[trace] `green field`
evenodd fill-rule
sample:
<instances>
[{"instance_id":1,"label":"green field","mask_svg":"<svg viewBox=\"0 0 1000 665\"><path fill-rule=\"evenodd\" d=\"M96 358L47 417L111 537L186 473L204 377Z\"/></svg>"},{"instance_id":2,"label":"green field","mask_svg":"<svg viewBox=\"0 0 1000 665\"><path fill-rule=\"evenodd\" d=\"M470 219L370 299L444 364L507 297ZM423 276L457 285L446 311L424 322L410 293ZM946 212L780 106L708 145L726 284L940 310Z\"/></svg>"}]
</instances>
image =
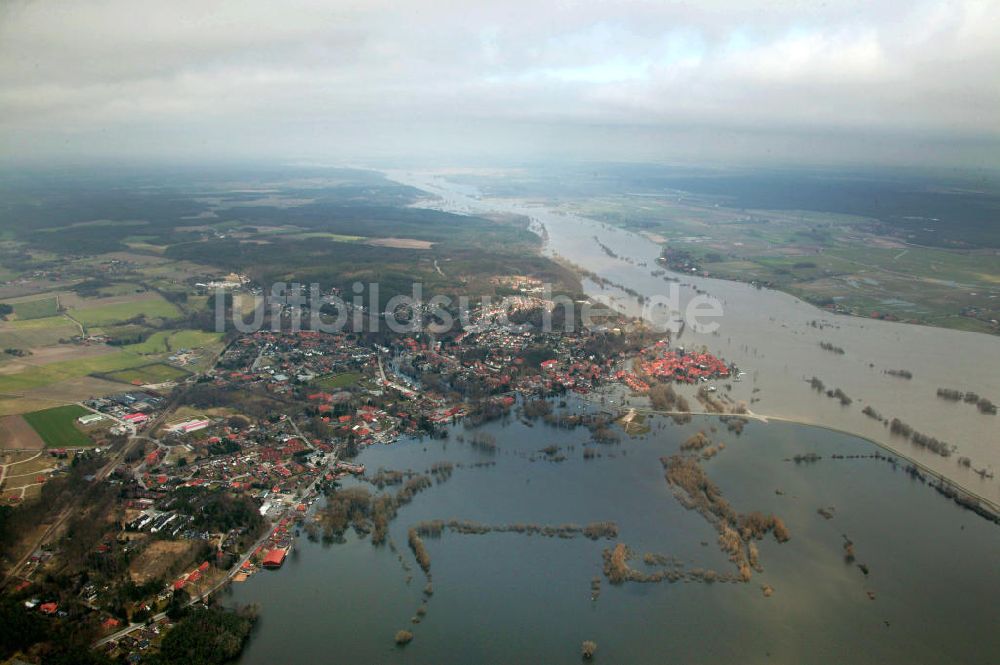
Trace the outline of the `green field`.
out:
<instances>
[{"instance_id":1,"label":"green field","mask_svg":"<svg viewBox=\"0 0 1000 665\"><path fill-rule=\"evenodd\" d=\"M143 354L149 354L175 352L181 349L194 349L206 347L218 342L222 337L222 333L208 332L184 329L186 330L160 331L155 333L142 343L129 345L125 349Z\"/></svg>"},{"instance_id":2,"label":"green field","mask_svg":"<svg viewBox=\"0 0 1000 665\"><path fill-rule=\"evenodd\" d=\"M155 384L178 379L188 376L188 372L164 363L153 363L111 372L104 374L104 378L135 384Z\"/></svg>"},{"instance_id":3,"label":"green field","mask_svg":"<svg viewBox=\"0 0 1000 665\"><path fill-rule=\"evenodd\" d=\"M63 315L50 317L6 322L0 325L0 347L5 348L11 347L24 348L47 346L57 344L60 339L68 339L80 334L79 327Z\"/></svg>"},{"instance_id":4,"label":"green field","mask_svg":"<svg viewBox=\"0 0 1000 665\"><path fill-rule=\"evenodd\" d=\"M90 327L108 325L129 320L141 315L150 318L161 318L168 319L180 316L180 311L172 304L161 298L150 298L136 301L99 306L73 309L70 315L84 325Z\"/></svg>"},{"instance_id":5,"label":"green field","mask_svg":"<svg viewBox=\"0 0 1000 665\"><path fill-rule=\"evenodd\" d=\"M24 414L24 418L44 441L47 447L71 447L88 446L92 444L92 440L76 427L75 421L79 417L91 412L79 405L67 405Z\"/></svg>"},{"instance_id":6,"label":"green field","mask_svg":"<svg viewBox=\"0 0 1000 665\"><path fill-rule=\"evenodd\" d=\"M14 313L19 320L39 319L49 317L55 317L58 313L58 300L54 297L48 297L39 299L13 303Z\"/></svg>"},{"instance_id":7,"label":"green field","mask_svg":"<svg viewBox=\"0 0 1000 665\"><path fill-rule=\"evenodd\" d=\"M349 372L332 375L329 375L315 381L313 385L326 390L333 390L346 388L358 382L362 377L361 373Z\"/></svg>"},{"instance_id":8,"label":"green field","mask_svg":"<svg viewBox=\"0 0 1000 665\"><path fill-rule=\"evenodd\" d=\"M45 329L52 329L61 327L70 326L78 329L73 322L63 316L53 316L26 320L17 320L4 324L5 329L11 329L21 331L30 331L34 332Z\"/></svg>"},{"instance_id":9,"label":"green field","mask_svg":"<svg viewBox=\"0 0 1000 665\"><path fill-rule=\"evenodd\" d=\"M46 386L55 383L85 376L95 373L107 373L138 366L148 363L148 359L135 353L121 351L108 354L58 362L36 367L14 374L0 375L0 393L11 393L15 394Z\"/></svg>"}]
</instances>

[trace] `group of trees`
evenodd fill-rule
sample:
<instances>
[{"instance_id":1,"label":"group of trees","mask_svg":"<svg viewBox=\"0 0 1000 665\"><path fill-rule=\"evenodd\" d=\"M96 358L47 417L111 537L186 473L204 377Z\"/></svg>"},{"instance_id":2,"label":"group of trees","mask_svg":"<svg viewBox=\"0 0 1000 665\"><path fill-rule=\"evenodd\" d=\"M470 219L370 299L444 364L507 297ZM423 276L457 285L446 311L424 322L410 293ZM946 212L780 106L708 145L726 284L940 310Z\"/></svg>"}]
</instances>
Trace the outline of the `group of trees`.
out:
<instances>
[{"instance_id":1,"label":"group of trees","mask_svg":"<svg viewBox=\"0 0 1000 665\"><path fill-rule=\"evenodd\" d=\"M413 528L417 536L438 538L447 530L463 535L480 535L490 533L512 533L526 535L540 535L546 537L572 538L580 536L593 540L616 538L618 534L617 524L609 521L593 522L581 527L575 524L565 524L556 526L528 523L520 523L492 525L466 520L433 520L416 523Z\"/></svg>"},{"instance_id":2,"label":"group of trees","mask_svg":"<svg viewBox=\"0 0 1000 665\"><path fill-rule=\"evenodd\" d=\"M430 557L416 529L411 527L408 531L408 543L417 561L424 573L429 575L431 562Z\"/></svg>"},{"instance_id":3,"label":"group of trees","mask_svg":"<svg viewBox=\"0 0 1000 665\"><path fill-rule=\"evenodd\" d=\"M259 534L265 526L265 520L260 514L258 505L250 498L244 495L232 493L224 489L214 490L206 490L196 487L183 487L177 489L172 507L185 514L193 516L192 525L199 530L218 532L227 532L234 529L242 529L251 534Z\"/></svg>"},{"instance_id":4,"label":"group of trees","mask_svg":"<svg viewBox=\"0 0 1000 665\"><path fill-rule=\"evenodd\" d=\"M719 534L719 544L738 568L742 580L749 581L752 569L760 569L757 559L757 549L754 541L763 538L769 531L779 543L789 541L790 533L781 519L773 515L765 515L759 512L739 513L723 498L720 490L707 476L697 459L682 455L660 458L665 470L665 476L677 499L687 508L696 510L714 525Z\"/></svg>"},{"instance_id":5,"label":"group of trees","mask_svg":"<svg viewBox=\"0 0 1000 665\"><path fill-rule=\"evenodd\" d=\"M353 525L359 533L368 533L370 529L369 517L371 513L372 495L366 487L351 487L339 490L327 496L326 505L319 511L318 516L324 529L324 540L331 541L342 536L348 527Z\"/></svg>"},{"instance_id":6,"label":"group of trees","mask_svg":"<svg viewBox=\"0 0 1000 665\"><path fill-rule=\"evenodd\" d=\"M679 424L684 424L691 421L690 415L686 415L691 409L687 400L683 395L678 395L672 386L666 383L658 382L654 382L648 393L651 405L655 409L663 411L681 412L672 416L673 420Z\"/></svg>"},{"instance_id":7,"label":"group of trees","mask_svg":"<svg viewBox=\"0 0 1000 665\"><path fill-rule=\"evenodd\" d=\"M871 405L867 405L862 409L862 413L867 416L876 420L880 421L884 420L880 413L874 409Z\"/></svg>"},{"instance_id":8,"label":"group of trees","mask_svg":"<svg viewBox=\"0 0 1000 665\"><path fill-rule=\"evenodd\" d=\"M940 440L915 430L909 425L898 418L894 418L889 423L890 431L892 434L910 439L913 444L930 450L946 458L952 454L952 446L946 442Z\"/></svg>"},{"instance_id":9,"label":"group of trees","mask_svg":"<svg viewBox=\"0 0 1000 665\"><path fill-rule=\"evenodd\" d=\"M998 409L989 399L980 396L974 392L964 392L952 389L942 388L937 388L937 397L952 401L963 401L970 404L975 404L981 413L995 415Z\"/></svg>"},{"instance_id":10,"label":"group of trees","mask_svg":"<svg viewBox=\"0 0 1000 665\"><path fill-rule=\"evenodd\" d=\"M24 607L21 596L5 595L0 600L0 658L5 660L20 652L28 655L31 660L40 660L47 665L111 665L111 661L104 655L90 650L90 645L98 634L99 627L94 613L80 603L60 601L60 611L69 611L66 617L44 617ZM43 592L49 598L57 598L47 587Z\"/></svg>"},{"instance_id":11,"label":"group of trees","mask_svg":"<svg viewBox=\"0 0 1000 665\"><path fill-rule=\"evenodd\" d=\"M100 458L76 454L67 474L52 477L42 485L39 500L23 503L15 507L7 506L0 506L0 556L9 556L25 534L30 533L39 524L57 514L72 501L76 505L89 507L106 504L109 496L113 495L114 491L104 484L89 482L88 477L98 469L102 462ZM85 510L80 515L93 513L93 510ZM93 526L98 527L96 521Z\"/></svg>"},{"instance_id":12,"label":"group of trees","mask_svg":"<svg viewBox=\"0 0 1000 665\"><path fill-rule=\"evenodd\" d=\"M241 652L244 644L249 637L257 616L257 607L249 606L233 612L216 606L190 610L163 638L160 652L142 660L153 665L216 665L234 660Z\"/></svg>"},{"instance_id":13,"label":"group of trees","mask_svg":"<svg viewBox=\"0 0 1000 665\"><path fill-rule=\"evenodd\" d=\"M854 401L840 388L835 388L837 389L827 390L826 393L828 397L839 400L842 406L849 406Z\"/></svg>"},{"instance_id":14,"label":"group of trees","mask_svg":"<svg viewBox=\"0 0 1000 665\"><path fill-rule=\"evenodd\" d=\"M326 505L317 513L324 532L324 541L331 542L340 538L350 525L359 534L371 533L372 545L380 545L387 542L389 523L395 518L400 507L411 502L418 493L432 486L435 478L439 484L450 477L454 464L443 462L434 465L430 475L411 471L396 471L380 469L370 482L381 489L390 486L401 486L395 493L382 492L374 495L365 487L358 486L335 490L327 495Z\"/></svg>"}]
</instances>

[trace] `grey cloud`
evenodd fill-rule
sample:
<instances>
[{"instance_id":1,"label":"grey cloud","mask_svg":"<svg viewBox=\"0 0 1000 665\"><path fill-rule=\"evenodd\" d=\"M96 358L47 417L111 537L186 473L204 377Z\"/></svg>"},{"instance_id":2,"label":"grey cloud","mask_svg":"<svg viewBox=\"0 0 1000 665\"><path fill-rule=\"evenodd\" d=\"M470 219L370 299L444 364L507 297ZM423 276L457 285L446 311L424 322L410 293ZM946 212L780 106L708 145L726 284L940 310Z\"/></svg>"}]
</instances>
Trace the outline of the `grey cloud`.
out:
<instances>
[{"instance_id":1,"label":"grey cloud","mask_svg":"<svg viewBox=\"0 0 1000 665\"><path fill-rule=\"evenodd\" d=\"M810 2L555 2L393 2L386 0L327 2L243 0L239 2L109 0L89 2L8 2L0 12L0 151L9 157L161 156L166 158L231 157L350 159L428 155L459 158L563 156L576 158L914 162L1000 167L1000 4L988 1Z\"/></svg>"}]
</instances>

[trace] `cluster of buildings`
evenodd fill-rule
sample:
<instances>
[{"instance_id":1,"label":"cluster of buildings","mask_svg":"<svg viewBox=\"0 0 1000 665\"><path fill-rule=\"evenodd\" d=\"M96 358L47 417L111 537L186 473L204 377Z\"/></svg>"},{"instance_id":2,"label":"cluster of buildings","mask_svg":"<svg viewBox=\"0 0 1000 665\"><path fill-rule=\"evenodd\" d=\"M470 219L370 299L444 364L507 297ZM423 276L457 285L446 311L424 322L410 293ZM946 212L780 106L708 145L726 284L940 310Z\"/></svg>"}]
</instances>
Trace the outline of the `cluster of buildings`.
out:
<instances>
[{"instance_id":1,"label":"cluster of buildings","mask_svg":"<svg viewBox=\"0 0 1000 665\"><path fill-rule=\"evenodd\" d=\"M726 378L738 371L733 364L729 365L711 353L705 352L687 351L682 347L671 350L666 341L660 341L641 353L636 364L642 374L665 381L673 381L692 384L718 378Z\"/></svg>"},{"instance_id":2,"label":"cluster of buildings","mask_svg":"<svg viewBox=\"0 0 1000 665\"><path fill-rule=\"evenodd\" d=\"M86 402L101 417L113 419L124 434L144 430L143 456L120 464L111 479L122 484L121 496L125 498L123 528L114 547L127 547L141 557L145 543L167 540L203 541L213 554L196 567L166 581L165 588L146 601L151 613L163 608L177 591L199 594L230 579L241 580L263 568L279 568L293 545L295 527L325 486L349 474L364 474L364 468L342 460L367 445L389 444L406 435L440 432L446 425L483 412L511 409L517 395L554 395L572 391L583 393L620 378L617 371L643 345L628 327L570 332L539 332L529 324L511 325L499 311L479 310L475 325L447 335L413 334L380 335L261 331L245 335L229 345L215 366L186 389L205 399L188 401L183 416L153 428L166 402L152 391L133 391ZM529 319L548 304L529 294L536 284L517 279L506 286L526 294L516 297L515 310ZM149 638L118 640L118 653L139 654ZM233 509L233 520L205 521L205 513Z\"/></svg>"},{"instance_id":3,"label":"cluster of buildings","mask_svg":"<svg viewBox=\"0 0 1000 665\"><path fill-rule=\"evenodd\" d=\"M259 332L242 337L229 347L218 361L214 375L237 383L266 385L273 392L286 393L290 384L311 382L321 377L374 367L376 351L372 348L360 345L349 335L303 331L296 333Z\"/></svg>"},{"instance_id":4,"label":"cluster of buildings","mask_svg":"<svg viewBox=\"0 0 1000 665\"><path fill-rule=\"evenodd\" d=\"M160 395L145 391L133 391L105 397L94 398L83 403L88 407L116 421L116 425L110 429L110 433L115 435L134 434L143 428L158 412L164 406L164 398ZM81 424L86 424L85 419L90 419L98 414L88 414L80 418Z\"/></svg>"},{"instance_id":5,"label":"cluster of buildings","mask_svg":"<svg viewBox=\"0 0 1000 665\"><path fill-rule=\"evenodd\" d=\"M126 530L136 532L146 532L152 534L161 533L175 539L184 533L191 519L190 516L173 511L162 512L151 509L145 509L126 523Z\"/></svg>"}]
</instances>

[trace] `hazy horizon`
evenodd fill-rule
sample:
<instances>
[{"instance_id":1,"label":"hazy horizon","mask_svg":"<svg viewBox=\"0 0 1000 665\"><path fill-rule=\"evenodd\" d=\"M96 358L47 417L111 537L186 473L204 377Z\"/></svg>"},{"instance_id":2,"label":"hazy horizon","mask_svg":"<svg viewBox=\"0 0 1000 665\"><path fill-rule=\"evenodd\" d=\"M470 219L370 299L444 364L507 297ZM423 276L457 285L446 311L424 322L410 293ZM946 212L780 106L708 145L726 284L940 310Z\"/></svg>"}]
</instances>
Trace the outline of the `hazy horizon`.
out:
<instances>
[{"instance_id":1,"label":"hazy horizon","mask_svg":"<svg viewBox=\"0 0 1000 665\"><path fill-rule=\"evenodd\" d=\"M1000 169L1000 4L976 1L789 3L704 1L694 4L628 3L455 3L177 2L147 6L114 0L89 3L11 1L0 8L0 156L9 163L86 163L91 161L343 163L406 162L629 161L686 164L848 165Z\"/></svg>"}]
</instances>

